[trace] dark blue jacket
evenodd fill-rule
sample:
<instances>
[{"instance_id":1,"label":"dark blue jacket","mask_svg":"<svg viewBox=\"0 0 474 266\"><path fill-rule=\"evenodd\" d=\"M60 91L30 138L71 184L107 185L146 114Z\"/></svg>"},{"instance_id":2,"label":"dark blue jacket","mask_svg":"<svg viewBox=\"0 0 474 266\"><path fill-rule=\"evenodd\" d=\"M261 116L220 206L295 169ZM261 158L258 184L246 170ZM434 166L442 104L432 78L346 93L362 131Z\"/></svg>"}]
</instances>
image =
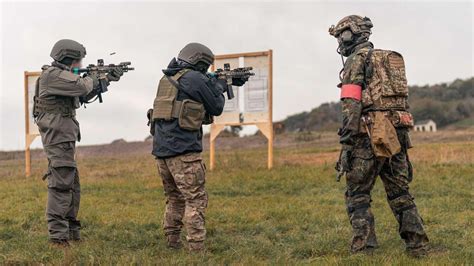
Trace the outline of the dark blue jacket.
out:
<instances>
[{"instance_id":1,"label":"dark blue jacket","mask_svg":"<svg viewBox=\"0 0 474 266\"><path fill-rule=\"evenodd\" d=\"M190 99L199 102L203 104L207 113L214 116L220 115L223 111L225 99L223 95L225 81L216 79L208 76L198 71L194 70L193 66L183 61L173 59L163 73L168 76L172 76L184 68L191 69L179 79L179 86L177 100L181 101L186 99ZM155 121L155 131L153 143L153 149L152 154L159 158L166 158L193 152L202 152L202 129L195 131L191 131L180 128L177 118L169 121L161 120Z\"/></svg>"}]
</instances>

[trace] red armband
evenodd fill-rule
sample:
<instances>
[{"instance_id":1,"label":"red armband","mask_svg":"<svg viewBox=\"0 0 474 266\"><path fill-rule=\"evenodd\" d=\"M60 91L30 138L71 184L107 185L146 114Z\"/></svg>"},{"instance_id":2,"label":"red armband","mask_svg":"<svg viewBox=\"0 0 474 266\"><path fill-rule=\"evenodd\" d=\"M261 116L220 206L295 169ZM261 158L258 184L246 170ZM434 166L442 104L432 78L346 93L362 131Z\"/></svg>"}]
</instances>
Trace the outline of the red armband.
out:
<instances>
[{"instance_id":1,"label":"red armband","mask_svg":"<svg viewBox=\"0 0 474 266\"><path fill-rule=\"evenodd\" d=\"M342 85L341 91L341 95L340 97L341 99L346 98L351 98L361 101L362 97L362 87L358 85L354 84L344 84L346 85Z\"/></svg>"}]
</instances>

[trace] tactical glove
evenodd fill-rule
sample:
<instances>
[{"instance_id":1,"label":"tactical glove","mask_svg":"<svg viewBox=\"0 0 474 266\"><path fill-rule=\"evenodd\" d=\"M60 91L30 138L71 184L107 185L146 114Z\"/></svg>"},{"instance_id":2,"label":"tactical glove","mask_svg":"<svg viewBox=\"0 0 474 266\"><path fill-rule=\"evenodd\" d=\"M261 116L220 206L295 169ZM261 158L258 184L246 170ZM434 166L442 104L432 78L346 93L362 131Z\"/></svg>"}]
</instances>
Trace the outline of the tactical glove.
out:
<instances>
[{"instance_id":1,"label":"tactical glove","mask_svg":"<svg viewBox=\"0 0 474 266\"><path fill-rule=\"evenodd\" d=\"M203 121L203 124L206 125L212 124L214 121L214 117L206 112L205 117Z\"/></svg>"},{"instance_id":2,"label":"tactical glove","mask_svg":"<svg viewBox=\"0 0 474 266\"><path fill-rule=\"evenodd\" d=\"M248 78L232 78L232 85L235 86L243 86L248 80Z\"/></svg>"},{"instance_id":3,"label":"tactical glove","mask_svg":"<svg viewBox=\"0 0 474 266\"><path fill-rule=\"evenodd\" d=\"M351 167L352 153L353 147L343 146L340 155L339 160L336 164L336 169L338 172L335 180L339 182L341 177L351 170L352 166Z\"/></svg>"},{"instance_id":4,"label":"tactical glove","mask_svg":"<svg viewBox=\"0 0 474 266\"><path fill-rule=\"evenodd\" d=\"M113 68L107 75L107 80L110 81L115 81L115 82L120 80L120 78L123 74L123 70L122 69L117 67L118 68Z\"/></svg>"}]
</instances>

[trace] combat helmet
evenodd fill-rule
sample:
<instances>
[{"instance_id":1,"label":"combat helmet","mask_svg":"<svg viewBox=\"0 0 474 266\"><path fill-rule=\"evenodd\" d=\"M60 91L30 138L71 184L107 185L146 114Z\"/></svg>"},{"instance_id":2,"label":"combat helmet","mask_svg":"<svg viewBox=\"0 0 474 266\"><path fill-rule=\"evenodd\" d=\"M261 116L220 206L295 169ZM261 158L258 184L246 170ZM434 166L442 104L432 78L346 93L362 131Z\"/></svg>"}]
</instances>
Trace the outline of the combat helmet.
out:
<instances>
[{"instance_id":1,"label":"combat helmet","mask_svg":"<svg viewBox=\"0 0 474 266\"><path fill-rule=\"evenodd\" d=\"M86 53L86 51L85 47L81 44L73 40L67 39L63 39L56 42L51 51L50 55L54 60L59 62L66 58L70 58L74 59L79 60L85 57Z\"/></svg>"},{"instance_id":2,"label":"combat helmet","mask_svg":"<svg viewBox=\"0 0 474 266\"><path fill-rule=\"evenodd\" d=\"M368 41L373 25L369 17L363 17L356 15L351 15L345 17L338 22L336 26L332 25L329 29L329 33L337 39L339 43L339 47L338 50L342 55L347 56L351 53L353 47L361 43Z\"/></svg>"},{"instance_id":3,"label":"combat helmet","mask_svg":"<svg viewBox=\"0 0 474 266\"><path fill-rule=\"evenodd\" d=\"M370 30L373 26L372 22L371 22L370 18L366 17L362 17L357 15L351 15L345 17L338 22L336 26L332 25L329 30L329 33L333 36L337 38L341 33L347 29L350 29L352 33L356 35L364 33L371 34L371 30Z\"/></svg>"},{"instance_id":4,"label":"combat helmet","mask_svg":"<svg viewBox=\"0 0 474 266\"><path fill-rule=\"evenodd\" d=\"M198 43L189 43L180 51L178 55L178 59L182 60L192 65L196 65L200 62L204 63L207 65L211 65L214 61L214 55L212 51L206 46L202 44Z\"/></svg>"}]
</instances>

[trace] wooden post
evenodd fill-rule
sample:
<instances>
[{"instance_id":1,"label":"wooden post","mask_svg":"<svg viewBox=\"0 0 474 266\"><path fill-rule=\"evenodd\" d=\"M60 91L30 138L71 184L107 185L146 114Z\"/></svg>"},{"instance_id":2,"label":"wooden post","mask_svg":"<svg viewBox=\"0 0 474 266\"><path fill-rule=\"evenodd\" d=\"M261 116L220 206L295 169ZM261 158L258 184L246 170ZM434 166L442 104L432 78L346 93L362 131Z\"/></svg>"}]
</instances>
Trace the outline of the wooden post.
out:
<instances>
[{"instance_id":1,"label":"wooden post","mask_svg":"<svg viewBox=\"0 0 474 266\"><path fill-rule=\"evenodd\" d=\"M26 70L24 73L24 98L25 120L25 176L30 178L31 174L31 158L30 149L29 144L30 146L29 133L29 102L28 81L28 73Z\"/></svg>"},{"instance_id":2,"label":"wooden post","mask_svg":"<svg viewBox=\"0 0 474 266\"><path fill-rule=\"evenodd\" d=\"M268 53L269 67L268 93L268 97L269 111L268 110L269 116L269 124L268 147L268 169L271 169L273 166L273 140L274 136L273 123L273 60L273 53L271 49L270 49Z\"/></svg>"},{"instance_id":3,"label":"wooden post","mask_svg":"<svg viewBox=\"0 0 474 266\"><path fill-rule=\"evenodd\" d=\"M221 125L211 124L210 137L210 170L213 170L215 167L215 141L217 137L224 128L224 125Z\"/></svg>"}]
</instances>

